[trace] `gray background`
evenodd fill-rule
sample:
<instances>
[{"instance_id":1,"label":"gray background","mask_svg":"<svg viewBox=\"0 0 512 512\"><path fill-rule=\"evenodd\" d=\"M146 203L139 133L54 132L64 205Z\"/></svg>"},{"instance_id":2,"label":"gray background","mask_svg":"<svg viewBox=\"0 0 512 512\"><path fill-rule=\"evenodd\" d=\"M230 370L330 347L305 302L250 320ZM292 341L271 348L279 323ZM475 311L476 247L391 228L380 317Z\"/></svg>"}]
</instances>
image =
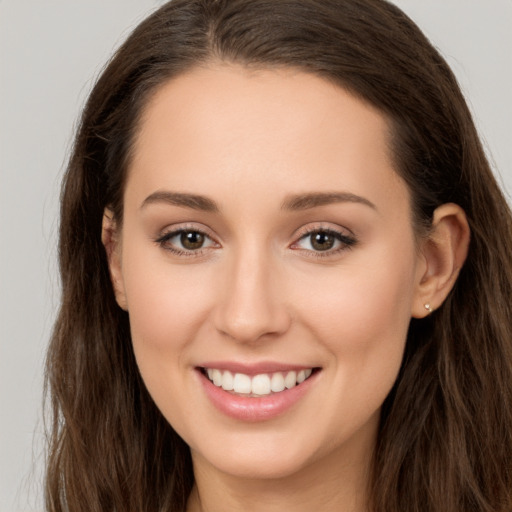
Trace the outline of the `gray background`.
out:
<instances>
[{"instance_id":1,"label":"gray background","mask_svg":"<svg viewBox=\"0 0 512 512\"><path fill-rule=\"evenodd\" d=\"M71 135L81 106L104 62L137 22L162 2L154 0L0 0L0 512L42 511L41 479L42 465L42 364L59 297L55 244L56 240L59 182L71 141ZM467 96L495 169L509 196L512 189L512 0L395 0L420 26L440 49L456 73Z\"/></svg>"}]
</instances>

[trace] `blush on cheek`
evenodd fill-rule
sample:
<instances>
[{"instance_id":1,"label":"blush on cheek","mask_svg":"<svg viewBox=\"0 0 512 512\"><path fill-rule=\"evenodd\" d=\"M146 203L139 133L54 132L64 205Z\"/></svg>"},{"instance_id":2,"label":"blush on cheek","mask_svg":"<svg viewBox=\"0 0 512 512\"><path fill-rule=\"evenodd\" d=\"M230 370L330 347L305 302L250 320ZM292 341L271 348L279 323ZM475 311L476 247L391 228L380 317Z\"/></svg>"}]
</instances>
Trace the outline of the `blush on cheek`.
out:
<instances>
[{"instance_id":1,"label":"blush on cheek","mask_svg":"<svg viewBox=\"0 0 512 512\"><path fill-rule=\"evenodd\" d=\"M329 294L325 294L321 303L315 301L308 306L312 314L311 323L315 325L318 337L337 358L339 362L352 377L356 381L366 374L369 368L377 369L383 367L383 379L391 386L394 381L402 360L410 317L410 311L407 305L411 295L410 282L396 272L386 271L381 267L381 271L363 277L353 274L342 281L340 288Z\"/></svg>"},{"instance_id":2,"label":"blush on cheek","mask_svg":"<svg viewBox=\"0 0 512 512\"><path fill-rule=\"evenodd\" d=\"M208 286L199 282L201 278L193 279L187 279L187 275L183 275L166 262L162 269L156 269L151 272L127 274L126 285L129 302L129 313L132 332L146 344L167 346L180 340L188 339L187 333L204 317L208 299Z\"/></svg>"}]
</instances>

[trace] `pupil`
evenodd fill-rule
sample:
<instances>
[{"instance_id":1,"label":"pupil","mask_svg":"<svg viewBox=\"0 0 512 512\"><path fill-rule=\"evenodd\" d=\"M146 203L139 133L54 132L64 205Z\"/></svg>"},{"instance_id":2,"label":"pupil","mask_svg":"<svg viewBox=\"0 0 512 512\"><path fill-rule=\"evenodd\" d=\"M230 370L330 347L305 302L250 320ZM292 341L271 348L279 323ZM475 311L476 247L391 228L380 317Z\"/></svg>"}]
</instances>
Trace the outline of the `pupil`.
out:
<instances>
[{"instance_id":1,"label":"pupil","mask_svg":"<svg viewBox=\"0 0 512 512\"><path fill-rule=\"evenodd\" d=\"M319 232L311 235L311 243L313 248L319 251L325 251L330 249L334 246L335 240L334 236L328 233L324 232Z\"/></svg>"},{"instance_id":2,"label":"pupil","mask_svg":"<svg viewBox=\"0 0 512 512\"><path fill-rule=\"evenodd\" d=\"M182 233L180 239L182 246L187 249L191 250L201 248L204 243L204 236L200 233L191 231L187 231Z\"/></svg>"}]
</instances>

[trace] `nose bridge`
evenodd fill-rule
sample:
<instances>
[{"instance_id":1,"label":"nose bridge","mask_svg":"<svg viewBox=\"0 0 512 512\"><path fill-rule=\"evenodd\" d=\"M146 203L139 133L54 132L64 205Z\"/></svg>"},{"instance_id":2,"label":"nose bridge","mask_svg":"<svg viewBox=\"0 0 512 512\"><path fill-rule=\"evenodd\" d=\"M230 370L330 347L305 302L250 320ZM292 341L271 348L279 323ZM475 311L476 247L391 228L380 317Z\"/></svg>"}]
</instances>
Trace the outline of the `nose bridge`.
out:
<instances>
[{"instance_id":1,"label":"nose bridge","mask_svg":"<svg viewBox=\"0 0 512 512\"><path fill-rule=\"evenodd\" d=\"M222 298L217 306L217 313L216 317L217 329L237 341L248 343L258 340L266 335L274 335L283 333L288 328L290 320L279 286L277 263L270 249L266 246L253 240L232 251L226 263Z\"/></svg>"}]
</instances>

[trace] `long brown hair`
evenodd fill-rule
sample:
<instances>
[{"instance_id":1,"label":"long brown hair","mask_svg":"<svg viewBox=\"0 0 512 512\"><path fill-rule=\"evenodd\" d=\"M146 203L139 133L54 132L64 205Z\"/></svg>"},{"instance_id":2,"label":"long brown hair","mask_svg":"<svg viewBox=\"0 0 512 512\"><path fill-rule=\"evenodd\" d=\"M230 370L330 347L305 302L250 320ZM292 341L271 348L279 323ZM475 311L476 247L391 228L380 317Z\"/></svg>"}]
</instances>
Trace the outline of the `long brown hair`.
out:
<instances>
[{"instance_id":1,"label":"long brown hair","mask_svg":"<svg viewBox=\"0 0 512 512\"><path fill-rule=\"evenodd\" d=\"M51 409L46 487L47 509L52 512L183 511L194 480L189 450L156 408L141 380L132 351L128 316L115 302L101 236L102 214L107 204L113 209L117 223L122 221L124 180L140 115L151 94L164 82L202 63L219 60L257 67L292 67L324 77L378 108L390 121L393 131L392 150L397 170L410 188L417 232L430 224L434 209L445 202L457 203L466 211L472 234L468 259L448 300L427 319L411 321L404 359L397 382L384 404L370 487L371 507L377 512L511 512L512 501L512 214L491 172L468 109L450 68L411 20L396 7L383 0L173 0L144 21L117 52L97 82L83 113L62 189L60 237L60 267L62 282L62 304L47 357L47 391Z\"/></svg>"}]
</instances>

